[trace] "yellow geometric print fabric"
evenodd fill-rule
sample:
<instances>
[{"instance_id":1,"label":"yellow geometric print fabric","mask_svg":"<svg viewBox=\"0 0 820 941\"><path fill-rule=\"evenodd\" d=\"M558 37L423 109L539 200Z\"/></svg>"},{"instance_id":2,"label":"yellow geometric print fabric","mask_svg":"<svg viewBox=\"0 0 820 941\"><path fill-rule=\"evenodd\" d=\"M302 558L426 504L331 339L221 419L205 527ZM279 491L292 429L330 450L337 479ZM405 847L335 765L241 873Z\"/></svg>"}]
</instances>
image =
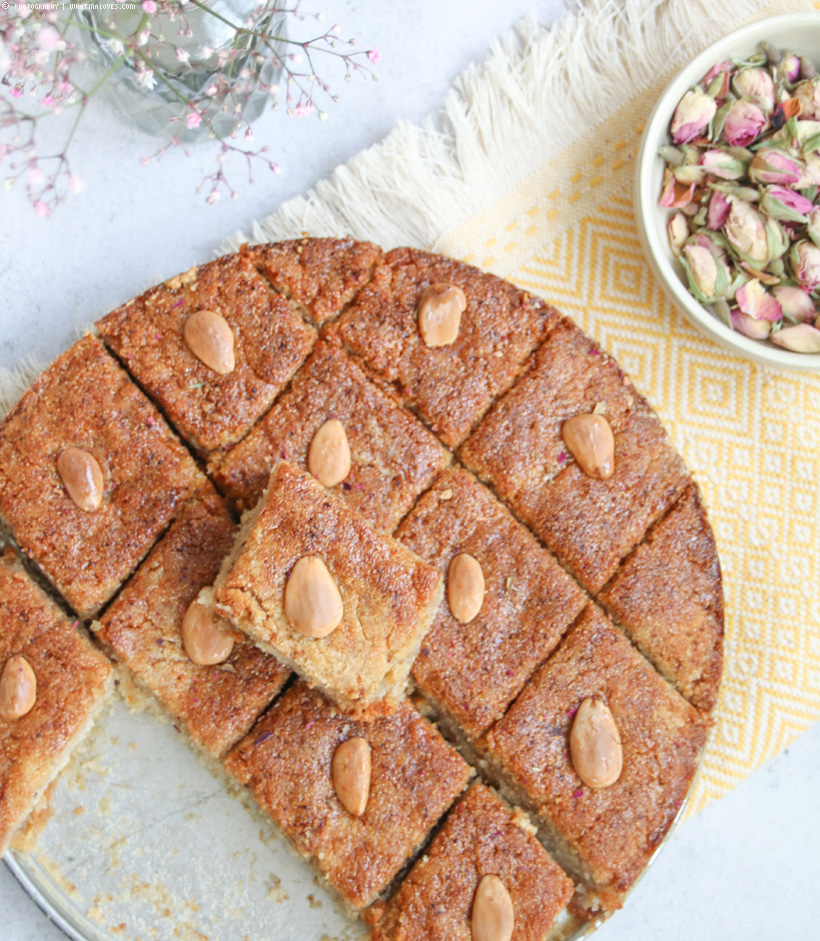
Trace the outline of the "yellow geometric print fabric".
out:
<instances>
[{"instance_id":1,"label":"yellow geometric print fabric","mask_svg":"<svg viewBox=\"0 0 820 941\"><path fill-rule=\"evenodd\" d=\"M669 301L647 265L638 238L632 207L635 157L643 123L669 76L661 76L653 89L632 102L496 201L438 240L435 250L468 260L544 297L571 317L614 356L653 405L702 488L714 530L723 571L726 613L725 670L716 723L688 810L691 814L726 792L820 719L820 376L760 367L726 352L692 328Z\"/></svg>"}]
</instances>

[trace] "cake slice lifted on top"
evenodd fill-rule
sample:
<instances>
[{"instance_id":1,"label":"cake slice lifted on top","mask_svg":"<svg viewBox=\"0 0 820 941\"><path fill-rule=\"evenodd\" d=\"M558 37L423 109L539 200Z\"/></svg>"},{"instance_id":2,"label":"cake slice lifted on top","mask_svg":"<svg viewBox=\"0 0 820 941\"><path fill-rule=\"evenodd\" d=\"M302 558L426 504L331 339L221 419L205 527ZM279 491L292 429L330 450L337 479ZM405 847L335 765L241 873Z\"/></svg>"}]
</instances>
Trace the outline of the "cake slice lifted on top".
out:
<instances>
[{"instance_id":1,"label":"cake slice lifted on top","mask_svg":"<svg viewBox=\"0 0 820 941\"><path fill-rule=\"evenodd\" d=\"M326 491L314 478L285 461L274 467L266 493L254 510L245 514L233 551L225 561L215 585L216 610L253 638L262 649L279 657L353 716L366 719L393 712L402 696L409 671L443 596L440 573L391 538L374 530L360 515Z\"/></svg>"}]
</instances>

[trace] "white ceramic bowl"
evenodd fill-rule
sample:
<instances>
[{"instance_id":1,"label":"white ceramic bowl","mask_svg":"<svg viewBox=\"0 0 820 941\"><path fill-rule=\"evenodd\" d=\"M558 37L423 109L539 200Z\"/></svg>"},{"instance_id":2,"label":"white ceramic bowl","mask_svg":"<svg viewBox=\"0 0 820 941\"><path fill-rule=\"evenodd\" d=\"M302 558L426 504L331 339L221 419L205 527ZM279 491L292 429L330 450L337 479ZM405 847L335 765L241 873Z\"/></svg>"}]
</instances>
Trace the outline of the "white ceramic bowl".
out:
<instances>
[{"instance_id":1,"label":"white ceramic bowl","mask_svg":"<svg viewBox=\"0 0 820 941\"><path fill-rule=\"evenodd\" d=\"M645 252L655 273L669 296L693 325L728 350L763 365L820 372L820 354L801 354L782 349L769 342L750 339L726 326L716 315L697 301L688 291L684 271L670 249L666 228L671 212L658 205L661 190L664 162L658 155L659 146L671 142L669 127L676 106L686 92L700 81L713 64L728 58L742 58L758 51L759 43L765 40L780 49L788 49L799 55L806 55L820 67L820 12L805 12L771 17L740 28L716 42L690 62L672 81L661 96L646 125L638 155L635 182L635 208L639 235Z\"/></svg>"}]
</instances>

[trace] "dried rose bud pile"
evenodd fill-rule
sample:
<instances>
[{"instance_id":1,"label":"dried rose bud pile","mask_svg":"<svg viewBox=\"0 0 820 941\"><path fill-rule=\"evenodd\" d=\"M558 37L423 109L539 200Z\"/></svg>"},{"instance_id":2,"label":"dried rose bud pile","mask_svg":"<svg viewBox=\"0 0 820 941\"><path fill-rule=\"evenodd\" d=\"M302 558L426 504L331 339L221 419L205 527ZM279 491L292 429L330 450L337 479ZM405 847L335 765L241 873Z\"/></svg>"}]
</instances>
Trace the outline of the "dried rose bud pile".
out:
<instances>
[{"instance_id":1,"label":"dried rose bud pile","mask_svg":"<svg viewBox=\"0 0 820 941\"><path fill-rule=\"evenodd\" d=\"M795 352L820 353L820 161L820 79L812 62L763 43L760 52L743 61L723 61L712 67L698 86L687 92L678 104L669 129L674 145L661 147L659 153L666 163L660 205L676 211L667 226L671 248L685 269L691 295L711 308L730 327L751 338L769 341Z\"/></svg>"}]
</instances>

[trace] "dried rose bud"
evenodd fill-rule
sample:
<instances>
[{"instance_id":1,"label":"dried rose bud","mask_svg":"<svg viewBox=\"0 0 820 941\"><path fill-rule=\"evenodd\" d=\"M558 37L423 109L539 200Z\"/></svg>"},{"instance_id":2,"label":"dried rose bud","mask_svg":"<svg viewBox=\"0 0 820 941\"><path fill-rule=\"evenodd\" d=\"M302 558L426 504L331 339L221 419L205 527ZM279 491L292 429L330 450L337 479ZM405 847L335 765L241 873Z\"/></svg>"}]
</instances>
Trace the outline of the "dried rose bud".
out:
<instances>
[{"instance_id":1,"label":"dried rose bud","mask_svg":"<svg viewBox=\"0 0 820 941\"><path fill-rule=\"evenodd\" d=\"M676 212L671 218L667 225L667 232L671 250L675 256L679 256L682 247L689 235L688 225L685 216L680 212Z\"/></svg>"},{"instance_id":2,"label":"dried rose bud","mask_svg":"<svg viewBox=\"0 0 820 941\"><path fill-rule=\"evenodd\" d=\"M743 177L747 171L747 163L721 150L715 149L703 152L701 159L701 166L707 174L726 180L737 180Z\"/></svg>"},{"instance_id":3,"label":"dried rose bud","mask_svg":"<svg viewBox=\"0 0 820 941\"><path fill-rule=\"evenodd\" d=\"M729 201L731 206L728 218L723 228L726 239L741 259L756 267L765 266L769 259L769 249L765 219L751 204L731 197Z\"/></svg>"},{"instance_id":4,"label":"dried rose bud","mask_svg":"<svg viewBox=\"0 0 820 941\"><path fill-rule=\"evenodd\" d=\"M812 210L813 202L795 191L779 185L773 185L765 188L760 204L762 210L775 219L800 223L808 223L808 215Z\"/></svg>"},{"instance_id":5,"label":"dried rose bud","mask_svg":"<svg viewBox=\"0 0 820 941\"><path fill-rule=\"evenodd\" d=\"M780 70L786 79L791 83L795 82L799 76L800 72L800 61L798 57L792 53L783 57L780 63Z\"/></svg>"},{"instance_id":6,"label":"dried rose bud","mask_svg":"<svg viewBox=\"0 0 820 941\"><path fill-rule=\"evenodd\" d=\"M693 295L703 303L711 303L720 298L725 297L729 284L729 272L725 263L706 247L695 244L688 244L683 247L681 261L684 266Z\"/></svg>"},{"instance_id":7,"label":"dried rose bud","mask_svg":"<svg viewBox=\"0 0 820 941\"><path fill-rule=\"evenodd\" d=\"M754 157L749 165L748 174L752 182L767 184L796 185L800 181L803 174L803 166L793 157L781 150L774 148L767 148L759 151Z\"/></svg>"},{"instance_id":8,"label":"dried rose bud","mask_svg":"<svg viewBox=\"0 0 820 941\"><path fill-rule=\"evenodd\" d=\"M773 343L791 351L809 353L820 353L820 330L806 323L785 327L770 336Z\"/></svg>"},{"instance_id":9,"label":"dried rose bud","mask_svg":"<svg viewBox=\"0 0 820 941\"><path fill-rule=\"evenodd\" d=\"M767 320L757 320L745 313L739 310L731 310L731 323L733 328L742 334L752 339L761 340L768 338L771 332L771 323Z\"/></svg>"},{"instance_id":10,"label":"dried rose bud","mask_svg":"<svg viewBox=\"0 0 820 941\"><path fill-rule=\"evenodd\" d=\"M677 107L670 128L673 140L676 144L686 143L701 135L714 116L717 109L714 98L707 95L700 89L696 88L687 92L683 97Z\"/></svg>"},{"instance_id":11,"label":"dried rose bud","mask_svg":"<svg viewBox=\"0 0 820 941\"><path fill-rule=\"evenodd\" d=\"M750 101L738 100L733 102L726 116L723 128L723 136L730 145L744 147L753 143L758 134L767 124L766 116L759 106Z\"/></svg>"},{"instance_id":12,"label":"dried rose bud","mask_svg":"<svg viewBox=\"0 0 820 941\"><path fill-rule=\"evenodd\" d=\"M750 67L741 70L735 74L733 81L734 88L739 97L754 98L759 106L768 113L773 110L775 103L775 93L774 84L770 75L765 69L757 67Z\"/></svg>"},{"instance_id":13,"label":"dried rose bud","mask_svg":"<svg viewBox=\"0 0 820 941\"><path fill-rule=\"evenodd\" d=\"M735 298L739 309L753 319L774 322L782 319L782 309L776 298L767 292L759 280L755 278L750 280L737 289Z\"/></svg>"},{"instance_id":14,"label":"dried rose bud","mask_svg":"<svg viewBox=\"0 0 820 941\"><path fill-rule=\"evenodd\" d=\"M729 216L731 206L729 201L721 191L714 189L709 199L707 217L707 225L710 230L717 231L723 228Z\"/></svg>"},{"instance_id":15,"label":"dried rose bud","mask_svg":"<svg viewBox=\"0 0 820 941\"><path fill-rule=\"evenodd\" d=\"M802 239L794 244L789 254L789 260L796 279L799 283L809 291L813 291L820 287L820 248L810 241Z\"/></svg>"},{"instance_id":16,"label":"dried rose bud","mask_svg":"<svg viewBox=\"0 0 820 941\"><path fill-rule=\"evenodd\" d=\"M799 287L788 285L779 285L773 288L772 293L780 304L784 317L794 323L809 322L814 319L816 312L814 301L806 291Z\"/></svg>"},{"instance_id":17,"label":"dried rose bud","mask_svg":"<svg viewBox=\"0 0 820 941\"><path fill-rule=\"evenodd\" d=\"M793 97L797 99L801 107L801 116L805 118L817 120L820 116L820 83L815 79L801 81L796 87L793 93Z\"/></svg>"},{"instance_id":18,"label":"dried rose bud","mask_svg":"<svg viewBox=\"0 0 820 941\"><path fill-rule=\"evenodd\" d=\"M723 74L728 74L733 69L733 63L729 60L725 60L714 65L706 74L703 79L701 84L705 86L711 83L714 78Z\"/></svg>"}]
</instances>

